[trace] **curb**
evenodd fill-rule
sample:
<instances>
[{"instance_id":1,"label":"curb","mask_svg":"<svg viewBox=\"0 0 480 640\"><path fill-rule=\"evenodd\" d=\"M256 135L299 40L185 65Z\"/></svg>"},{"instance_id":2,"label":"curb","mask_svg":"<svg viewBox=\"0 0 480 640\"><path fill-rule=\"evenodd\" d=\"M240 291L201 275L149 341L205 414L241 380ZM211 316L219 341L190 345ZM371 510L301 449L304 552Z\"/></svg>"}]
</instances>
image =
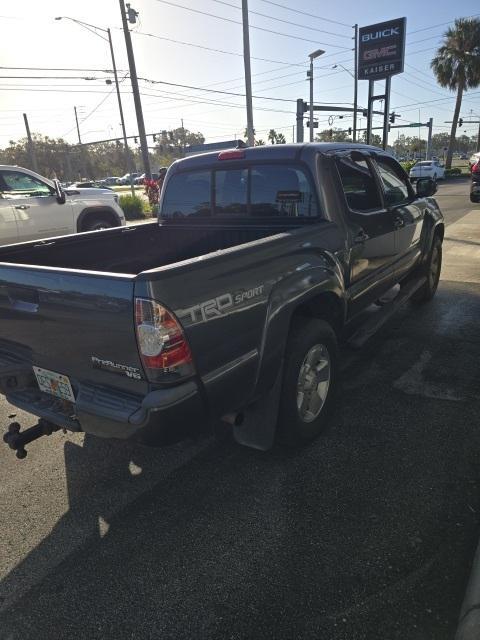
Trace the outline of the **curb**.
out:
<instances>
[{"instance_id":1,"label":"curb","mask_svg":"<svg viewBox=\"0 0 480 640\"><path fill-rule=\"evenodd\" d=\"M472 564L470 575L459 616L459 620L455 636L455 640L478 640L480 637L480 543L479 541Z\"/></svg>"}]
</instances>

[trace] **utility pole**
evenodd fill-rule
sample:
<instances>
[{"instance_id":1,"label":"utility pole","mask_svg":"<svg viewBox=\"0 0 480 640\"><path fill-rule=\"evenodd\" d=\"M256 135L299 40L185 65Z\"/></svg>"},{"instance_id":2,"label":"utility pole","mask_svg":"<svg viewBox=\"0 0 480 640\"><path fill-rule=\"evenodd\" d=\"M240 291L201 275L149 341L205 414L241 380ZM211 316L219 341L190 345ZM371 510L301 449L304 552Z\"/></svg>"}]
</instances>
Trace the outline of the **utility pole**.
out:
<instances>
[{"instance_id":1,"label":"utility pole","mask_svg":"<svg viewBox=\"0 0 480 640\"><path fill-rule=\"evenodd\" d=\"M74 106L74 109L76 124L78 138L78 142L80 146L82 144L80 132L78 119L77 108L78 107Z\"/></svg>"},{"instance_id":2,"label":"utility pole","mask_svg":"<svg viewBox=\"0 0 480 640\"><path fill-rule=\"evenodd\" d=\"M432 136L433 122L433 118L430 118L428 124L428 130L427 145L426 156L426 160L431 160L432 152Z\"/></svg>"},{"instance_id":3,"label":"utility pole","mask_svg":"<svg viewBox=\"0 0 480 640\"><path fill-rule=\"evenodd\" d=\"M149 155L144 122L140 94L131 38L127 21L127 17L123 0L119 0L122 19L122 23L127 51L131 82L136 114L144 171L148 179L151 179L151 172ZM127 3L128 20L132 23L136 23L137 12L131 8Z\"/></svg>"},{"instance_id":4,"label":"utility pole","mask_svg":"<svg viewBox=\"0 0 480 640\"><path fill-rule=\"evenodd\" d=\"M77 108L75 105L74 109L76 124L80 154L80 161L81 171L82 175L81 178L86 178L86 169L85 152L84 148L82 144L79 125L78 119Z\"/></svg>"},{"instance_id":5,"label":"utility pole","mask_svg":"<svg viewBox=\"0 0 480 640\"><path fill-rule=\"evenodd\" d=\"M251 77L250 54L249 31L248 6L248 0L242 0L242 11L243 33L243 47L244 63L245 77L246 99L247 123L247 140L248 146L254 146L254 134L253 113L252 98Z\"/></svg>"},{"instance_id":6,"label":"utility pole","mask_svg":"<svg viewBox=\"0 0 480 640\"><path fill-rule=\"evenodd\" d=\"M355 31L354 36L354 99L353 128L353 132L352 139L355 143L357 139L357 118L358 96L358 23L353 26Z\"/></svg>"},{"instance_id":7,"label":"utility pole","mask_svg":"<svg viewBox=\"0 0 480 640\"><path fill-rule=\"evenodd\" d=\"M373 111L372 107L373 103L374 93L374 81L369 79L368 84L368 110L367 115L366 144L371 144L372 119Z\"/></svg>"},{"instance_id":8,"label":"utility pole","mask_svg":"<svg viewBox=\"0 0 480 640\"><path fill-rule=\"evenodd\" d=\"M31 164L34 171L38 173L38 168L36 156L35 152L34 143L32 139L28 121L27 115L25 112L23 115L27 135L28 145L28 150Z\"/></svg>"},{"instance_id":9,"label":"utility pole","mask_svg":"<svg viewBox=\"0 0 480 640\"><path fill-rule=\"evenodd\" d=\"M389 121L390 100L391 80L391 76L387 76L385 83L384 113L383 136L382 145L384 150L386 150L388 143Z\"/></svg>"},{"instance_id":10,"label":"utility pole","mask_svg":"<svg viewBox=\"0 0 480 640\"><path fill-rule=\"evenodd\" d=\"M296 142L300 143L304 142L304 124L303 120L306 107L305 103L303 99L297 99L296 122Z\"/></svg>"}]
</instances>

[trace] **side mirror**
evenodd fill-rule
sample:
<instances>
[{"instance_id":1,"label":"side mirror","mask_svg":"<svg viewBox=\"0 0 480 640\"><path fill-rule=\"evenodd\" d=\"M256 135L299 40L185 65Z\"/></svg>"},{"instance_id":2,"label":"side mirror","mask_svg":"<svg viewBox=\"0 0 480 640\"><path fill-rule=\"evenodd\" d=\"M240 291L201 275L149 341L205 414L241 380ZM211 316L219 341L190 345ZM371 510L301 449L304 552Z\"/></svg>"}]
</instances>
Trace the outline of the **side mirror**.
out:
<instances>
[{"instance_id":1,"label":"side mirror","mask_svg":"<svg viewBox=\"0 0 480 640\"><path fill-rule=\"evenodd\" d=\"M56 195L57 202L60 204L64 204L66 201L66 195L58 179L54 179L53 181Z\"/></svg>"},{"instance_id":2,"label":"side mirror","mask_svg":"<svg viewBox=\"0 0 480 640\"><path fill-rule=\"evenodd\" d=\"M437 191L437 182L430 178L418 178L416 184L416 193L418 197L428 197L434 195Z\"/></svg>"}]
</instances>

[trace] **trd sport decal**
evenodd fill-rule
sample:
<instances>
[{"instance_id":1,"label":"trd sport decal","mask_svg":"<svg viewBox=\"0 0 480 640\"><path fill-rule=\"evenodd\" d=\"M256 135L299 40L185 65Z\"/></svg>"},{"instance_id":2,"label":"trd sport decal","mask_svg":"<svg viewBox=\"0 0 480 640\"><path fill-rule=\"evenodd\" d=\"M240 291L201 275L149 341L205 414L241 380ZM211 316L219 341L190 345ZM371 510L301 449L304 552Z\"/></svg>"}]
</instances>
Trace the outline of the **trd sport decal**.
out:
<instances>
[{"instance_id":1,"label":"trd sport decal","mask_svg":"<svg viewBox=\"0 0 480 640\"><path fill-rule=\"evenodd\" d=\"M233 307L239 306L248 301L262 295L264 288L264 284L250 289L232 293L226 293L212 299L200 303L196 305L181 311L177 314L179 318L188 319L191 324L201 321L207 321L219 317Z\"/></svg>"}]
</instances>

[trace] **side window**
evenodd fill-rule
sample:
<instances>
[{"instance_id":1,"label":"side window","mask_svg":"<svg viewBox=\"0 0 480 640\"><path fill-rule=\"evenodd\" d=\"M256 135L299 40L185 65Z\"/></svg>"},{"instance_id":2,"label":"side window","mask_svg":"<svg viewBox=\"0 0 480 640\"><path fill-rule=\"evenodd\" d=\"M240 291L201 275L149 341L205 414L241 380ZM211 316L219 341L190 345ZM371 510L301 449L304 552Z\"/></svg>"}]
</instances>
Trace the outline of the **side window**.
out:
<instances>
[{"instance_id":1,"label":"side window","mask_svg":"<svg viewBox=\"0 0 480 640\"><path fill-rule=\"evenodd\" d=\"M239 216L247 215L247 201L248 169L240 169L238 170L215 171L215 214L222 216L226 215Z\"/></svg>"},{"instance_id":2,"label":"side window","mask_svg":"<svg viewBox=\"0 0 480 640\"><path fill-rule=\"evenodd\" d=\"M319 217L317 202L309 180L301 169L283 165L259 165L251 169L251 192L250 196L251 212L252 216L310 217Z\"/></svg>"},{"instance_id":3,"label":"side window","mask_svg":"<svg viewBox=\"0 0 480 640\"><path fill-rule=\"evenodd\" d=\"M169 217L203 217L211 215L211 172L193 172L191 173L180 173L171 177L168 183L162 206L162 216Z\"/></svg>"},{"instance_id":4,"label":"side window","mask_svg":"<svg viewBox=\"0 0 480 640\"><path fill-rule=\"evenodd\" d=\"M385 194L385 202L387 206L395 206L407 202L411 198L406 179L393 163L382 158L377 158L376 162L380 176L382 181Z\"/></svg>"},{"instance_id":5,"label":"side window","mask_svg":"<svg viewBox=\"0 0 480 640\"><path fill-rule=\"evenodd\" d=\"M355 160L350 157L339 158L337 165L343 189L349 208L354 211L363 212L367 212L380 209L382 205L379 191L370 167L366 160Z\"/></svg>"},{"instance_id":6,"label":"side window","mask_svg":"<svg viewBox=\"0 0 480 640\"><path fill-rule=\"evenodd\" d=\"M9 198L22 198L29 197L48 196L52 195L52 191L48 185L32 176L18 171L3 170L0 175L1 180L0 185L4 197Z\"/></svg>"}]
</instances>

